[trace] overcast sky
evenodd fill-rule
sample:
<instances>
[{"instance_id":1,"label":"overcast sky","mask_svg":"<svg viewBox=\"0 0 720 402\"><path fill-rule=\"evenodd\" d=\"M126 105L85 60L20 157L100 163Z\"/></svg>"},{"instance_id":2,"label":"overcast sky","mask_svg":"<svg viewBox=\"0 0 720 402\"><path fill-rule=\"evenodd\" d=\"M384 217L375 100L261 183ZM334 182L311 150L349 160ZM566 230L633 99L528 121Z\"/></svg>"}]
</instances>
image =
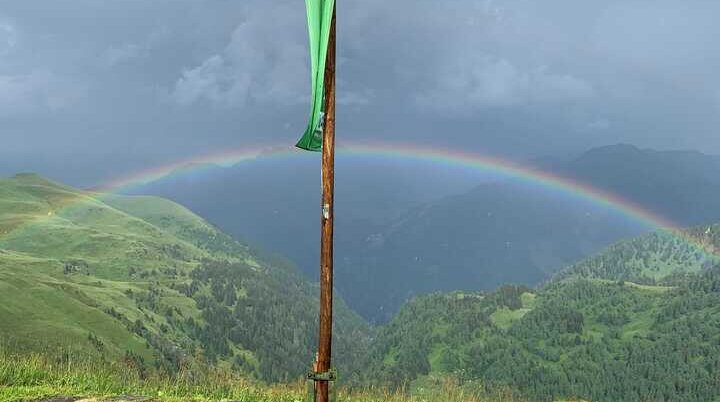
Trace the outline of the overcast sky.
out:
<instances>
[{"instance_id":1,"label":"overcast sky","mask_svg":"<svg viewBox=\"0 0 720 402\"><path fill-rule=\"evenodd\" d=\"M426 143L521 158L578 152L593 146L623 142L660 149L690 148L720 155L720 40L720 1L631 1L524 0L486 1L460 0L338 0L339 58L338 141L366 139ZM146 167L194 155L250 145L293 144L303 131L309 107L309 81L305 11L303 0L0 0L0 172L37 171L74 184L88 185Z\"/></svg>"}]
</instances>

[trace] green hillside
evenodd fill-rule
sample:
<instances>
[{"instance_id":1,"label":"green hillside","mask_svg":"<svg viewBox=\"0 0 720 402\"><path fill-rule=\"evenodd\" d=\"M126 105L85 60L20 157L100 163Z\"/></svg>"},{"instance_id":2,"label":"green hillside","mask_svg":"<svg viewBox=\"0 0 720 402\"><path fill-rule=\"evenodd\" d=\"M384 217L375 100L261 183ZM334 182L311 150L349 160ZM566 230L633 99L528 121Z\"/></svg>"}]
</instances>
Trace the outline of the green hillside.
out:
<instances>
[{"instance_id":1,"label":"green hillside","mask_svg":"<svg viewBox=\"0 0 720 402\"><path fill-rule=\"evenodd\" d=\"M432 295L415 299L402 308L398 316L379 333L367 363L375 375L367 381L388 382L412 387L436 376L449 376L470 384L476 381L495 386L507 386L537 402L576 398L594 401L691 401L704 402L720 400L720 302L720 266L710 257L697 255L684 243L660 233L617 245L595 257L570 268L555 281L538 290L508 286L486 294L453 293ZM694 230L711 244L715 227Z\"/></svg>"},{"instance_id":2,"label":"green hillside","mask_svg":"<svg viewBox=\"0 0 720 402\"><path fill-rule=\"evenodd\" d=\"M673 283L687 274L696 273L709 268L720 261L720 256L713 250L720 250L720 225L701 226L686 230L682 236L667 232L657 232L631 240L618 243L604 251L569 267L559 272L553 280L558 281L576 278L622 280L651 285L665 283Z\"/></svg>"},{"instance_id":3,"label":"green hillside","mask_svg":"<svg viewBox=\"0 0 720 402\"><path fill-rule=\"evenodd\" d=\"M308 370L316 344L317 288L307 282L283 259L257 254L183 207L162 198L97 194L75 190L27 173L0 181L0 395L10 400L61 394L98 395L168 393L180 399L199 394L201 399L296 400L302 392L295 386L264 389L246 382L246 378L290 384ZM336 361L345 384L376 387L371 393L357 393L350 400L526 400L539 401L582 400L603 402L646 401L719 402L720 387L720 264L710 251L720 246L719 225L688 231L695 243L661 232L618 244L566 269L539 290L508 285L487 293L439 293L414 299L387 325L373 330L338 299L334 346ZM407 394L383 393L387 386L407 390Z\"/></svg>"},{"instance_id":4,"label":"green hillside","mask_svg":"<svg viewBox=\"0 0 720 402\"><path fill-rule=\"evenodd\" d=\"M182 370L202 370L211 363L266 381L283 381L297 378L307 371L313 356L317 315L316 287L304 281L293 268L277 258L261 257L181 206L160 198L99 195L76 190L31 174L22 174L0 181L0 347L12 350L38 351L53 355L66 351L73 355L132 362L141 372L155 371L173 373ZM370 329L340 301L337 316L338 365L354 362L369 338Z\"/></svg>"}]
</instances>

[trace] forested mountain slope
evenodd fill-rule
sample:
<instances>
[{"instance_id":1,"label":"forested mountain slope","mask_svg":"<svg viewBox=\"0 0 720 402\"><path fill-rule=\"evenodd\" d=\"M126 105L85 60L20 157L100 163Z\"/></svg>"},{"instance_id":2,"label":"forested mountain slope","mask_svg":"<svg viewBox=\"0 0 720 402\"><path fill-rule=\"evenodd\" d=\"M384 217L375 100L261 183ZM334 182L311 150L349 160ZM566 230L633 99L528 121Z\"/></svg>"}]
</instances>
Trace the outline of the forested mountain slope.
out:
<instances>
[{"instance_id":1,"label":"forested mountain slope","mask_svg":"<svg viewBox=\"0 0 720 402\"><path fill-rule=\"evenodd\" d=\"M130 361L140 370L174 371L201 369L209 363L234 369L264 380L277 381L294 379L303 374L311 364L316 343L317 290L281 259L260 256L179 205L160 198L101 195L74 190L30 173L0 180L0 337L3 347L56 353L60 350ZM339 364L356 361L369 337L369 328L340 301L337 314L336 337Z\"/></svg>"},{"instance_id":2,"label":"forested mountain slope","mask_svg":"<svg viewBox=\"0 0 720 402\"><path fill-rule=\"evenodd\" d=\"M720 221L720 156L704 154L696 151L660 151L649 149L642 149L626 143L595 148L570 161L553 164L548 169L618 195L671 220L682 226L691 226Z\"/></svg>"},{"instance_id":3,"label":"forested mountain slope","mask_svg":"<svg viewBox=\"0 0 720 402\"><path fill-rule=\"evenodd\" d=\"M567 271L584 274L564 275L539 290L508 286L487 294L469 293L436 294L418 298L403 307L397 317L379 333L368 361L371 373L380 373L379 379L400 384L411 384L428 376L446 375L458 377L463 382L480 380L488 384L509 386L532 400L549 401L576 398L595 401L692 401L720 401L720 267L713 258L700 258L687 251L684 243L661 234L654 234L619 245ZM591 272L576 267L612 267ZM636 278L652 284L640 284L628 280ZM697 229L695 233L707 233L706 227ZM631 273L621 273L625 266Z\"/></svg>"},{"instance_id":4,"label":"forested mountain slope","mask_svg":"<svg viewBox=\"0 0 720 402\"><path fill-rule=\"evenodd\" d=\"M711 267L720 260L720 225L711 225L707 226L699 226L678 232L662 231L656 232L627 241L620 242L597 254L562 270L553 278L558 281L574 278L604 279L620 281L625 280L643 284L672 283L683 278L686 274L695 273Z\"/></svg>"}]
</instances>

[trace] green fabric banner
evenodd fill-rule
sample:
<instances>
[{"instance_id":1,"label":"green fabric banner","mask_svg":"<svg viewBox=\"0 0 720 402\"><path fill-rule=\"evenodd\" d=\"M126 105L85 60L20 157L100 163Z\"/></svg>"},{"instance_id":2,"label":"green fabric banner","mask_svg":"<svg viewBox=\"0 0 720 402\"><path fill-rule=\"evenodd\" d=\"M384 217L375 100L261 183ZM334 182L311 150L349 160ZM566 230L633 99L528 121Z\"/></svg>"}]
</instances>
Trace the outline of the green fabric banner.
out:
<instances>
[{"instance_id":1,"label":"green fabric banner","mask_svg":"<svg viewBox=\"0 0 720 402\"><path fill-rule=\"evenodd\" d=\"M320 151L322 146L324 115L324 76L330 29L335 4L335 0L306 0L311 63L312 106L308 124L304 134L296 145L299 148L311 151Z\"/></svg>"}]
</instances>

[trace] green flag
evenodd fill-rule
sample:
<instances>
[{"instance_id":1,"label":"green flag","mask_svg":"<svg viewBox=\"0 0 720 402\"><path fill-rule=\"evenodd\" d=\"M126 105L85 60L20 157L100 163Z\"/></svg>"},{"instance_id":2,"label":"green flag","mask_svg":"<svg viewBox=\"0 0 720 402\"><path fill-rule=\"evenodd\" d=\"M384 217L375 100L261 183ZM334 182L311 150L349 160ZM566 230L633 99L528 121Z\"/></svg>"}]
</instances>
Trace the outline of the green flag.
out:
<instances>
[{"instance_id":1,"label":"green flag","mask_svg":"<svg viewBox=\"0 0 720 402\"><path fill-rule=\"evenodd\" d=\"M302 137L295 146L310 151L320 151L322 146L324 115L324 76L330 29L334 8L335 0L306 0L311 62L312 107L308 125Z\"/></svg>"}]
</instances>

